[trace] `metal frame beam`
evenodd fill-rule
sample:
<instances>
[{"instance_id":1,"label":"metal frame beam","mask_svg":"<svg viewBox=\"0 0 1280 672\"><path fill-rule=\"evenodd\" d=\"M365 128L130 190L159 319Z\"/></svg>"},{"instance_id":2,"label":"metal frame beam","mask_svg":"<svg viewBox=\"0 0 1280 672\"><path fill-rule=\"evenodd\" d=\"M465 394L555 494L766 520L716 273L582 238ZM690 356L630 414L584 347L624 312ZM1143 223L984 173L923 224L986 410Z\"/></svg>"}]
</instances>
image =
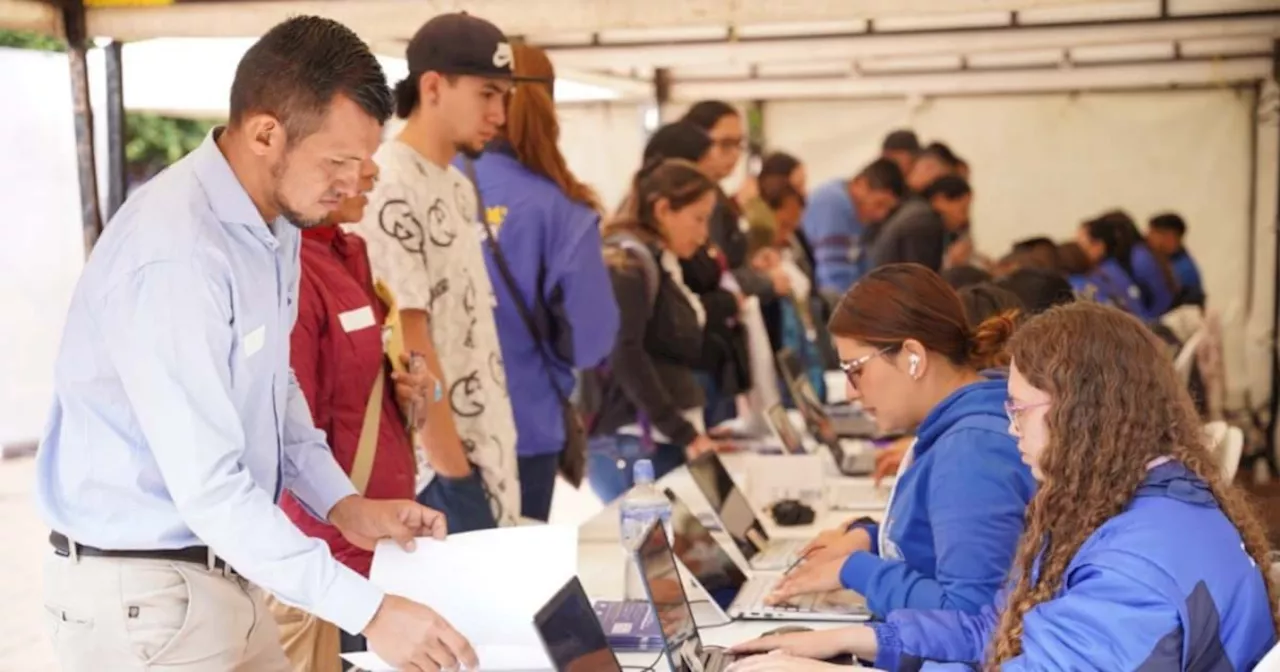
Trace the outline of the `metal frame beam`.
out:
<instances>
[{"instance_id":1,"label":"metal frame beam","mask_svg":"<svg viewBox=\"0 0 1280 672\"><path fill-rule=\"evenodd\" d=\"M339 20L370 40L396 36L406 40L418 26L436 14L465 10L498 22L509 35L585 33L617 29L653 29L686 26L724 26L802 22L846 21L874 17L939 14L938 0L808 0L804 2L778 2L774 0L647 0L640 2L613 0L416 0L299 0L286 2L263 0L256 1L179 3L157 7L115 6L91 9L88 18L90 34L131 41L160 36L255 36L291 15L318 14ZM1107 4L1113 0L947 0L941 11L949 13L1008 11L1050 7L1068 7Z\"/></svg>"},{"instance_id":2,"label":"metal frame beam","mask_svg":"<svg viewBox=\"0 0 1280 672\"><path fill-rule=\"evenodd\" d=\"M100 209L96 169L93 114L90 96L87 61L88 37L85 20L85 10L82 0L67 0L62 13L68 47L77 152L78 175L81 200L81 215L86 258L103 230L103 222Z\"/></svg>"},{"instance_id":3,"label":"metal frame beam","mask_svg":"<svg viewBox=\"0 0 1280 672\"><path fill-rule=\"evenodd\" d=\"M883 98L913 96L978 95L1008 93L1037 93L1090 90L1121 90L1178 86L1215 86L1252 82L1270 76L1272 65L1271 57L1212 61L1183 61L1113 66L1080 66L1058 70L994 71L990 72L968 71L941 74L874 76L827 78L676 82L672 88L672 99L684 101L711 99L739 100Z\"/></svg>"},{"instance_id":4,"label":"metal frame beam","mask_svg":"<svg viewBox=\"0 0 1280 672\"><path fill-rule=\"evenodd\" d=\"M1129 20L1090 24L1018 25L998 28L916 31L897 33L860 33L832 36L635 45L561 46L544 45L556 66L603 69L642 66L678 67L711 64L742 64L804 62L853 61L861 58L944 55L1025 51L1128 44L1177 42L1183 40L1261 37L1280 38L1280 11L1242 14L1236 16Z\"/></svg>"},{"instance_id":5,"label":"metal frame beam","mask_svg":"<svg viewBox=\"0 0 1280 672\"><path fill-rule=\"evenodd\" d=\"M125 200L127 189L126 158L125 154L126 128L123 86L123 72L122 43L113 41L104 47L106 83L106 124L108 159L107 171L108 175L106 209L104 220L109 220L118 210Z\"/></svg>"}]
</instances>

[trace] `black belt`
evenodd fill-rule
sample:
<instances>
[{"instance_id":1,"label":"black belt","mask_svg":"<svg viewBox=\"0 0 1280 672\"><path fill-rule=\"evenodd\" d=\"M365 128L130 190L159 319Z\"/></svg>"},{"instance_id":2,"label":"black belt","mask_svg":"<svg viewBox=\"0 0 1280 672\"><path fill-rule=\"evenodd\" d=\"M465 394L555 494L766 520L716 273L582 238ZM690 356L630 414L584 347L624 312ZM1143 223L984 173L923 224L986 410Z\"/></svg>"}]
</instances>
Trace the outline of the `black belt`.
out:
<instances>
[{"instance_id":1,"label":"black belt","mask_svg":"<svg viewBox=\"0 0 1280 672\"><path fill-rule=\"evenodd\" d=\"M152 550L105 550L72 542L63 534L56 532L50 532L49 540L57 555L65 557L72 557L74 544L74 554L78 556L132 559L149 559L182 562L206 566L214 570L235 572L223 559L212 554L207 546L197 546L178 549Z\"/></svg>"}]
</instances>

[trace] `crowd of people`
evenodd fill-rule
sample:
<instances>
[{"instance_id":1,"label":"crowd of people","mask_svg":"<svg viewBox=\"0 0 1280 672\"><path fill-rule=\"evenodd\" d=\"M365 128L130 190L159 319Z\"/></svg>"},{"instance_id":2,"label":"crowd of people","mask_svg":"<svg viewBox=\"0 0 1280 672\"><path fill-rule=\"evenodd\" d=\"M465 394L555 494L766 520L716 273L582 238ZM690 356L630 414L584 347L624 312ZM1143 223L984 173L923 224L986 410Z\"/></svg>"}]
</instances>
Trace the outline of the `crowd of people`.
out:
<instances>
[{"instance_id":1,"label":"crowd of people","mask_svg":"<svg viewBox=\"0 0 1280 672\"><path fill-rule=\"evenodd\" d=\"M338 652L370 649L404 670L454 670L477 665L471 645L429 607L383 592L368 582L373 543L548 519L558 473L611 501L630 489L634 461L649 458L659 476L724 445L718 426L760 414L759 399L790 399L758 353L794 352L820 391L828 370L843 369L849 394L882 430L915 437L884 456L896 484L883 520L858 519L816 538L772 599L844 587L866 595L877 624L748 642L741 670L811 670L843 651L892 671L934 661L1020 669L1246 669L1276 642L1274 587L1264 572L1270 547L1254 512L1220 475L1200 433L1201 415L1152 326L1165 313L1205 303L1199 273L1182 244L1187 225L1174 213L1153 218L1146 235L1120 210L1085 221L1072 243L1032 237L994 261L976 252L969 165L940 141L923 147L909 129L890 133L879 157L853 175L809 189L802 160L773 152L736 194L722 188L748 149L742 114L724 101L702 101L649 137L625 201L606 205L559 153L553 65L539 48L510 42L494 24L463 13L429 20L406 46L410 76L391 88L367 46L341 24L300 16L271 29L244 56L232 87L230 120L193 152L130 196L94 250L75 293L56 367L56 399L38 456L40 509L52 530L45 603L63 669L339 670ZM395 137L382 137L392 114L405 121ZM1191 529L1204 543L1181 543Z\"/></svg>"}]
</instances>

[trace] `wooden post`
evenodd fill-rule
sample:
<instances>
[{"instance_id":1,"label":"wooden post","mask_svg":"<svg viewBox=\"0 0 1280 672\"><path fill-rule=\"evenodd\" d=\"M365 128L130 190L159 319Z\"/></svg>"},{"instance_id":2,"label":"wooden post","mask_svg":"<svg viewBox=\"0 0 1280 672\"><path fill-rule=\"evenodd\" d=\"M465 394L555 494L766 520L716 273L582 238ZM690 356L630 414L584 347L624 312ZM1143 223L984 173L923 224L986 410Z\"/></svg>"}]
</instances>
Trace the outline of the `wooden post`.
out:
<instances>
[{"instance_id":1,"label":"wooden post","mask_svg":"<svg viewBox=\"0 0 1280 672\"><path fill-rule=\"evenodd\" d=\"M85 8L82 0L67 0L63 7L63 15L67 41L73 99L79 180L80 186L82 222L86 258L91 251L103 228L98 195L94 141L93 117L88 78L87 61L88 37L86 33Z\"/></svg>"}]
</instances>

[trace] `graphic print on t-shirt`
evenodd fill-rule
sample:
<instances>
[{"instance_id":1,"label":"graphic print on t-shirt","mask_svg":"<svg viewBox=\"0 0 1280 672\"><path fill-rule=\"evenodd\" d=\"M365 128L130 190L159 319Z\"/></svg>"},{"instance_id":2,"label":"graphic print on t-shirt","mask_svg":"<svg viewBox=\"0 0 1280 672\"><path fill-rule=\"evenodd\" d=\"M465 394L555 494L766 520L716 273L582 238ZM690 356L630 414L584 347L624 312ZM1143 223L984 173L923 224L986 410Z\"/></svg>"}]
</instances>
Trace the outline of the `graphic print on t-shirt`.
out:
<instances>
[{"instance_id":1,"label":"graphic print on t-shirt","mask_svg":"<svg viewBox=\"0 0 1280 672\"><path fill-rule=\"evenodd\" d=\"M382 145L375 157L382 175L370 196L365 219L356 228L366 240L374 276L383 280L397 297L401 308L425 310L447 385L446 399L453 413L464 448L487 486L499 524L514 524L519 514L519 487L516 473L514 420L501 366L501 352L493 315L494 295L483 254L473 187L457 169L434 166L404 144L394 141Z\"/></svg>"}]
</instances>

